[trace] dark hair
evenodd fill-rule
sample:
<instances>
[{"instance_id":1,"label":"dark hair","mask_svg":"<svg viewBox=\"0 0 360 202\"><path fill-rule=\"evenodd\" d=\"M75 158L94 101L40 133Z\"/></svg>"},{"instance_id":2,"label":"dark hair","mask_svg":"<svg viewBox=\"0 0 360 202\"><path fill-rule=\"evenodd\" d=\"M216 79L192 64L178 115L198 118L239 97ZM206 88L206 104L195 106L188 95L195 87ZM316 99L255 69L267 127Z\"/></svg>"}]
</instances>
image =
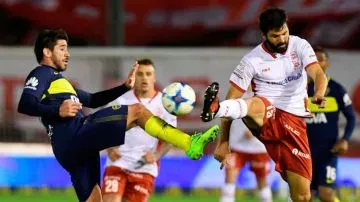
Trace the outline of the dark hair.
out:
<instances>
[{"instance_id":1,"label":"dark hair","mask_svg":"<svg viewBox=\"0 0 360 202\"><path fill-rule=\"evenodd\" d=\"M318 46L314 46L313 48L314 52L319 52L324 53L327 58L329 57L328 52L324 49L322 48L324 47Z\"/></svg>"},{"instance_id":2,"label":"dark hair","mask_svg":"<svg viewBox=\"0 0 360 202\"><path fill-rule=\"evenodd\" d=\"M68 38L67 34L64 30L60 29L56 30L50 30L46 29L44 30L43 30L38 34L35 42L34 51L36 58L37 62L40 63L43 58L43 50L44 48L48 48L52 51L57 42L57 40L66 40L68 43Z\"/></svg>"},{"instance_id":3,"label":"dark hair","mask_svg":"<svg viewBox=\"0 0 360 202\"><path fill-rule=\"evenodd\" d=\"M137 60L137 63L140 65L151 65L155 68L154 62L150 59L146 58L142 58L142 59Z\"/></svg>"},{"instance_id":4,"label":"dark hair","mask_svg":"<svg viewBox=\"0 0 360 202\"><path fill-rule=\"evenodd\" d=\"M259 27L262 33L265 35L267 34L269 30L281 28L287 21L287 16L285 10L278 8L269 8L261 13L259 19Z\"/></svg>"}]
</instances>

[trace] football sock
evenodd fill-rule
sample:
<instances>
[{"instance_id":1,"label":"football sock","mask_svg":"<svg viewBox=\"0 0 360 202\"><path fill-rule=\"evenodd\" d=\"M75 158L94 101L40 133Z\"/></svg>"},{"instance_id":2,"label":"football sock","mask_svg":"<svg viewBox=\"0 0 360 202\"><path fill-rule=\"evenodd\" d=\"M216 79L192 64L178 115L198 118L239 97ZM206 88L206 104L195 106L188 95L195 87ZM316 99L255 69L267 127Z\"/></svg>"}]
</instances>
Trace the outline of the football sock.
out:
<instances>
[{"instance_id":1,"label":"football sock","mask_svg":"<svg viewBox=\"0 0 360 202\"><path fill-rule=\"evenodd\" d=\"M190 149L191 141L191 137L187 134L176 128L172 126L163 120L156 116L152 116L146 121L145 126L145 131L150 135L156 138L160 139L177 147L182 149L182 150L186 152Z\"/></svg>"},{"instance_id":2,"label":"football sock","mask_svg":"<svg viewBox=\"0 0 360 202\"><path fill-rule=\"evenodd\" d=\"M248 111L248 107L246 102L245 100L240 98L241 99L233 99L225 100L220 103L219 109L215 116L215 117L228 118L234 119L238 119L242 118L246 116Z\"/></svg>"},{"instance_id":3,"label":"football sock","mask_svg":"<svg viewBox=\"0 0 360 202\"><path fill-rule=\"evenodd\" d=\"M235 201L235 197L236 185L232 183L226 183L222 189L221 198L220 197L220 202L233 202Z\"/></svg>"},{"instance_id":4,"label":"football sock","mask_svg":"<svg viewBox=\"0 0 360 202\"><path fill-rule=\"evenodd\" d=\"M259 197L261 202L272 202L272 194L271 190L269 186L268 186L266 187L265 187L259 190Z\"/></svg>"}]
</instances>

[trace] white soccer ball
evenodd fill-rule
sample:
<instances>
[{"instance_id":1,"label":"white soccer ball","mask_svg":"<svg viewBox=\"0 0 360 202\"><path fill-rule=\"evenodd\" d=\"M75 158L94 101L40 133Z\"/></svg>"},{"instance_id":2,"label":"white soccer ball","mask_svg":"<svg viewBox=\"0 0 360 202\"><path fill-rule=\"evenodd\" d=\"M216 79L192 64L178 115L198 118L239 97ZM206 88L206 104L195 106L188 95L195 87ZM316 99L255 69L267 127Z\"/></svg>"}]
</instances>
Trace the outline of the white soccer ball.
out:
<instances>
[{"instance_id":1,"label":"white soccer ball","mask_svg":"<svg viewBox=\"0 0 360 202\"><path fill-rule=\"evenodd\" d=\"M196 98L195 92L192 87L184 83L176 82L174 82L166 87L163 91L162 99L162 103L165 109L170 113L177 116L181 115L185 115L189 113L193 110L195 104Z\"/></svg>"}]
</instances>

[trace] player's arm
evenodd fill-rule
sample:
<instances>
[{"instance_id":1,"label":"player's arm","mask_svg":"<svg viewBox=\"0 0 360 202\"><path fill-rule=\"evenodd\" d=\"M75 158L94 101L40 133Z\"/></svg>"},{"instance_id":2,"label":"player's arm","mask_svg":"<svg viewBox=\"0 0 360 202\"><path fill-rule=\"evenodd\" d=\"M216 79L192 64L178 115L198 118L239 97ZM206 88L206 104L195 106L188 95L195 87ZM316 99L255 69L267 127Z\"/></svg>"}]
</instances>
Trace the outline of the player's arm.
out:
<instances>
[{"instance_id":1,"label":"player's arm","mask_svg":"<svg viewBox=\"0 0 360 202\"><path fill-rule=\"evenodd\" d=\"M344 134L342 138L348 141L350 138L355 128L356 118L355 113L352 106L350 105L343 109L342 112L344 115L346 119L346 124Z\"/></svg>"},{"instance_id":2,"label":"player's arm","mask_svg":"<svg viewBox=\"0 0 360 202\"><path fill-rule=\"evenodd\" d=\"M346 119L346 124L344 133L343 137L338 140L331 150L333 153L340 154L344 154L347 152L348 148L348 143L351 136L353 132L355 127L356 117L354 111L352 107L351 100L344 88L341 88L342 94L341 98L337 100L340 106L341 107L339 107Z\"/></svg>"},{"instance_id":3,"label":"player's arm","mask_svg":"<svg viewBox=\"0 0 360 202\"><path fill-rule=\"evenodd\" d=\"M45 71L40 71L35 69L30 73L25 82L24 88L18 105L18 112L21 113L32 116L45 117L59 117L60 102L57 106L56 104L50 105L45 105L41 103L41 99L49 84L49 73Z\"/></svg>"},{"instance_id":4,"label":"player's arm","mask_svg":"<svg viewBox=\"0 0 360 202\"><path fill-rule=\"evenodd\" d=\"M341 95L340 108L341 112L342 112L346 119L346 124L343 137L341 138L347 141L349 141L350 138L353 133L354 129L355 129L356 117L352 104L351 99L347 92L346 91L343 87L341 87L341 91L342 91Z\"/></svg>"},{"instance_id":5,"label":"player's arm","mask_svg":"<svg viewBox=\"0 0 360 202\"><path fill-rule=\"evenodd\" d=\"M91 108L95 108L103 106L111 102L131 89L124 83L125 84L120 85L120 86L103 91L98 92L94 93L90 93L80 89L76 89L80 102L85 106Z\"/></svg>"},{"instance_id":6,"label":"player's arm","mask_svg":"<svg viewBox=\"0 0 360 202\"><path fill-rule=\"evenodd\" d=\"M305 40L302 40L297 47L297 50L300 54L300 58L304 66L308 76L314 81L314 94L312 97L312 103L320 105L318 106L320 107L324 107L325 103L325 101L324 96L326 91L327 85L327 78L325 74L320 65L319 65L314 51L310 44Z\"/></svg>"},{"instance_id":7,"label":"player's arm","mask_svg":"<svg viewBox=\"0 0 360 202\"><path fill-rule=\"evenodd\" d=\"M326 75L323 71L320 66L317 62L316 62L307 66L306 69L308 75L314 82L314 92L313 99L312 101L316 103L317 101L318 103L319 99L323 98L325 94L327 86L327 79Z\"/></svg>"},{"instance_id":8,"label":"player's arm","mask_svg":"<svg viewBox=\"0 0 360 202\"><path fill-rule=\"evenodd\" d=\"M119 146L115 146L117 147L113 147L106 149L106 150L108 157L111 161L115 161L118 160L121 156L121 154L119 150Z\"/></svg>"},{"instance_id":9,"label":"player's arm","mask_svg":"<svg viewBox=\"0 0 360 202\"><path fill-rule=\"evenodd\" d=\"M139 64L138 66L137 61L132 67L132 68L128 75L127 79L124 84L121 85L117 87L107 90L98 92L93 94L79 89L76 89L79 98L81 103L85 106L91 108L95 108L103 106L114 100L133 88L135 81L135 77Z\"/></svg>"},{"instance_id":10,"label":"player's arm","mask_svg":"<svg viewBox=\"0 0 360 202\"><path fill-rule=\"evenodd\" d=\"M160 147L158 148L154 154L155 157L155 161L157 161L167 153L172 147L172 145L164 142L161 142L160 145Z\"/></svg>"}]
</instances>

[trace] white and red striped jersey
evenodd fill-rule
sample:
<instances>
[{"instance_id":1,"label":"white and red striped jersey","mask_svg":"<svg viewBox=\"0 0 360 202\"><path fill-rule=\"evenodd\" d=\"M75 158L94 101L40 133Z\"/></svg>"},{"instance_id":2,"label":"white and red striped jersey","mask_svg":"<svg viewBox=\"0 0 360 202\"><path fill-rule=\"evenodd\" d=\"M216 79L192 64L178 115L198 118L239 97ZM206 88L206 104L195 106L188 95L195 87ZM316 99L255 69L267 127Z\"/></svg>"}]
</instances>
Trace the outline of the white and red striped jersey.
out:
<instances>
[{"instance_id":1,"label":"white and red striped jersey","mask_svg":"<svg viewBox=\"0 0 360 202\"><path fill-rule=\"evenodd\" d=\"M230 83L242 91L245 91L251 83L254 92L256 96L261 96L266 98L277 108L298 116L307 117L312 115L307 108L307 81L306 68L312 64L317 62L316 56L310 44L304 39L294 36L290 36L289 41L288 48L286 52L282 54L278 53L270 53L266 48L264 44L260 44L244 56L231 75L230 79Z\"/></svg>"},{"instance_id":2,"label":"white and red striped jersey","mask_svg":"<svg viewBox=\"0 0 360 202\"><path fill-rule=\"evenodd\" d=\"M148 152L155 152L159 142L159 140L149 135L141 128L137 126L125 132L125 143L118 148L122 157L113 163L108 157L106 161L106 166L116 166L135 172L143 173L147 173L157 178L158 172L158 167L156 163L143 165L141 168L135 168L138 166L137 162L144 155ZM162 104L162 93L158 92L153 98L137 98L133 90L131 90L109 104L114 105L129 105L137 103L141 103L149 110L155 115L161 118L173 126L177 126L177 121L176 116L169 114L164 108Z\"/></svg>"}]
</instances>

